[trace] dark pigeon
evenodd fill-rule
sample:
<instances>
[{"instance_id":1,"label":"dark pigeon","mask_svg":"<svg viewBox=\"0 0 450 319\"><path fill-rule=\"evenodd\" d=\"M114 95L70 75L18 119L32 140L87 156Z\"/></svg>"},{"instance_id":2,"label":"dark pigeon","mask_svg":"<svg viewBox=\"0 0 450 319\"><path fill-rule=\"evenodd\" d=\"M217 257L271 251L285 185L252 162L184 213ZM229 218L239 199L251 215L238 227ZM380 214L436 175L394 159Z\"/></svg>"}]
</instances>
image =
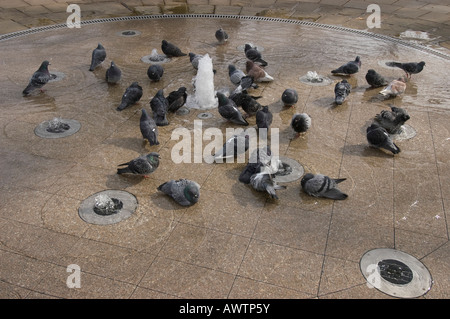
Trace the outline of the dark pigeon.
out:
<instances>
[{"instance_id":1,"label":"dark pigeon","mask_svg":"<svg viewBox=\"0 0 450 319\"><path fill-rule=\"evenodd\" d=\"M186 56L187 54L182 52L180 48L179 48L175 45L165 40L162 40L162 43L161 48L163 53L168 57L177 57Z\"/></svg>"},{"instance_id":2,"label":"dark pigeon","mask_svg":"<svg viewBox=\"0 0 450 319\"><path fill-rule=\"evenodd\" d=\"M287 88L282 94L281 99L285 107L291 107L295 105L298 101L298 94L296 90L295 89Z\"/></svg>"},{"instance_id":3,"label":"dark pigeon","mask_svg":"<svg viewBox=\"0 0 450 319\"><path fill-rule=\"evenodd\" d=\"M98 43L98 46L94 49L92 53L91 64L89 70L90 71L94 71L94 69L98 66L105 60L106 56L106 51L102 44Z\"/></svg>"},{"instance_id":4,"label":"dark pigeon","mask_svg":"<svg viewBox=\"0 0 450 319\"><path fill-rule=\"evenodd\" d=\"M163 93L163 89L160 89L155 96L151 99L150 104L153 113L153 117L155 121L157 126L165 126L169 124L167 117L167 115L169 104Z\"/></svg>"},{"instance_id":5,"label":"dark pigeon","mask_svg":"<svg viewBox=\"0 0 450 319\"><path fill-rule=\"evenodd\" d=\"M386 110L382 110L380 113L375 116L374 120L390 134L400 134L402 131L402 127L410 118L408 112L403 108L392 106L390 106L391 110L390 111Z\"/></svg>"},{"instance_id":6,"label":"dark pigeon","mask_svg":"<svg viewBox=\"0 0 450 319\"><path fill-rule=\"evenodd\" d=\"M256 124L258 128L259 129L269 129L271 124L273 120L273 116L268 107L269 106L264 106L259 110L257 111L256 116Z\"/></svg>"},{"instance_id":7,"label":"dark pigeon","mask_svg":"<svg viewBox=\"0 0 450 319\"><path fill-rule=\"evenodd\" d=\"M342 200L347 199L348 195L344 193L337 188L337 184L338 184L346 180L345 178L339 179L333 179L327 176L320 174L316 174L308 173L304 175L301 181L301 186L304 192L310 196L326 198L336 200Z\"/></svg>"},{"instance_id":8,"label":"dark pigeon","mask_svg":"<svg viewBox=\"0 0 450 319\"><path fill-rule=\"evenodd\" d=\"M335 95L335 102L337 105L341 105L345 100L347 98L351 91L351 86L346 79L343 79L343 80L337 83L336 84L334 89Z\"/></svg>"},{"instance_id":9,"label":"dark pigeon","mask_svg":"<svg viewBox=\"0 0 450 319\"><path fill-rule=\"evenodd\" d=\"M178 90L170 92L168 96L166 98L169 104L168 111L174 113L179 109L186 103L187 97L186 87L180 87Z\"/></svg>"},{"instance_id":10,"label":"dark pigeon","mask_svg":"<svg viewBox=\"0 0 450 319\"><path fill-rule=\"evenodd\" d=\"M222 44L228 40L228 34L221 28L220 28L215 32L215 36L218 42Z\"/></svg>"},{"instance_id":11,"label":"dark pigeon","mask_svg":"<svg viewBox=\"0 0 450 319\"><path fill-rule=\"evenodd\" d=\"M358 72L359 72L361 65L361 61L359 56L358 55L354 61L350 61L336 69L332 70L331 73L335 74L350 75L354 74Z\"/></svg>"},{"instance_id":12,"label":"dark pigeon","mask_svg":"<svg viewBox=\"0 0 450 319\"><path fill-rule=\"evenodd\" d=\"M272 175L268 173L264 172L260 172L251 176L250 181L251 186L256 190L258 191L267 192L270 196L270 197L274 199L278 199L278 197L276 193L276 190L284 189L288 188L287 187L283 185L283 186L277 184L274 180Z\"/></svg>"},{"instance_id":13,"label":"dark pigeon","mask_svg":"<svg viewBox=\"0 0 450 319\"><path fill-rule=\"evenodd\" d=\"M116 84L120 81L121 77L121 71L112 60L110 67L106 71L106 80L107 82L112 84Z\"/></svg>"},{"instance_id":14,"label":"dark pigeon","mask_svg":"<svg viewBox=\"0 0 450 319\"><path fill-rule=\"evenodd\" d=\"M158 136L158 129L156 124L154 120L150 117L145 109L142 109L142 112L140 120L140 131L144 139L148 140L150 146L157 145L159 145Z\"/></svg>"},{"instance_id":15,"label":"dark pigeon","mask_svg":"<svg viewBox=\"0 0 450 319\"><path fill-rule=\"evenodd\" d=\"M51 79L55 77L49 72L48 67L51 63L48 61L43 61L40 66L38 70L34 72L27 86L23 91L23 95L28 95L33 91L36 89L40 89L51 80Z\"/></svg>"},{"instance_id":16,"label":"dark pigeon","mask_svg":"<svg viewBox=\"0 0 450 319\"><path fill-rule=\"evenodd\" d=\"M121 111L126 108L138 102L141 98L143 94L143 90L141 86L137 82L133 82L126 90L122 97L122 99L120 104L117 108L118 111Z\"/></svg>"},{"instance_id":17,"label":"dark pigeon","mask_svg":"<svg viewBox=\"0 0 450 319\"><path fill-rule=\"evenodd\" d=\"M249 44L247 43L244 48L245 54L246 57L250 60L254 62L258 63L263 67L268 65L268 63L264 60L262 58L262 54L256 49L258 48L253 47Z\"/></svg>"},{"instance_id":18,"label":"dark pigeon","mask_svg":"<svg viewBox=\"0 0 450 319\"><path fill-rule=\"evenodd\" d=\"M162 77L164 73L164 70L162 66L158 64L154 64L150 65L147 71L147 75L151 81L155 82L159 82Z\"/></svg>"},{"instance_id":19,"label":"dark pigeon","mask_svg":"<svg viewBox=\"0 0 450 319\"><path fill-rule=\"evenodd\" d=\"M296 132L296 137L297 137L301 134L307 132L311 125L311 119L309 115L305 113L295 113L292 118L290 125L292 129Z\"/></svg>"},{"instance_id":20,"label":"dark pigeon","mask_svg":"<svg viewBox=\"0 0 450 319\"><path fill-rule=\"evenodd\" d=\"M262 108L262 105L256 100L262 97L260 96L253 96L248 94L247 91L243 91L240 93L233 93L230 97L236 104L236 106L241 107L246 113L245 117L252 116L256 114L256 112Z\"/></svg>"},{"instance_id":21,"label":"dark pigeon","mask_svg":"<svg viewBox=\"0 0 450 319\"><path fill-rule=\"evenodd\" d=\"M241 182L245 184L250 184L251 175L252 176L261 172L264 165L262 162L258 162L254 163L249 162L245 167L241 173L238 179Z\"/></svg>"},{"instance_id":22,"label":"dark pigeon","mask_svg":"<svg viewBox=\"0 0 450 319\"><path fill-rule=\"evenodd\" d=\"M370 146L381 149L384 149L393 153L393 154L397 154L401 151L399 147L394 143L391 137L386 130L382 127L376 122L374 122L366 129L366 134L367 140Z\"/></svg>"},{"instance_id":23,"label":"dark pigeon","mask_svg":"<svg viewBox=\"0 0 450 319\"><path fill-rule=\"evenodd\" d=\"M140 156L128 162L118 165L119 166L125 166L127 167L117 169L117 174L125 174L140 175L146 178L158 168L159 164L160 155L155 152L148 153L150 154Z\"/></svg>"},{"instance_id":24,"label":"dark pigeon","mask_svg":"<svg viewBox=\"0 0 450 319\"><path fill-rule=\"evenodd\" d=\"M423 69L425 65L425 61L422 61L417 63L415 62L404 63L394 62L386 62L386 65L392 67L396 67L402 69L406 74L406 79L411 78L411 75L420 73Z\"/></svg>"},{"instance_id":25,"label":"dark pigeon","mask_svg":"<svg viewBox=\"0 0 450 319\"><path fill-rule=\"evenodd\" d=\"M232 122L233 123L241 125L248 126L249 124L238 109L234 101L226 97L223 93L217 91L216 95L218 99L219 106L218 107L218 111L221 116L225 119Z\"/></svg>"},{"instance_id":26,"label":"dark pigeon","mask_svg":"<svg viewBox=\"0 0 450 319\"><path fill-rule=\"evenodd\" d=\"M367 82L371 87L376 88L388 85L389 82L381 75L374 70L373 69L369 69L365 77L365 78Z\"/></svg>"},{"instance_id":27,"label":"dark pigeon","mask_svg":"<svg viewBox=\"0 0 450 319\"><path fill-rule=\"evenodd\" d=\"M183 206L190 206L198 202L200 195L200 185L196 182L191 180L185 179L181 179L177 180L171 180L160 185L157 189L158 190L169 196L173 199L179 204Z\"/></svg>"}]
</instances>

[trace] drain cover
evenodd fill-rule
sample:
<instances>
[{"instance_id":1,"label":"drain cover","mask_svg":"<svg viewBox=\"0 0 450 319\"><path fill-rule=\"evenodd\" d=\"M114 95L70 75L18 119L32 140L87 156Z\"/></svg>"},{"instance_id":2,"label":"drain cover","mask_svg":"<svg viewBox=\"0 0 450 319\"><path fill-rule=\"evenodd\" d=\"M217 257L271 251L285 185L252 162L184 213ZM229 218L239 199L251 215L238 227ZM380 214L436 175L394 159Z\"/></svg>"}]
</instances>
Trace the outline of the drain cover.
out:
<instances>
[{"instance_id":1,"label":"drain cover","mask_svg":"<svg viewBox=\"0 0 450 319\"><path fill-rule=\"evenodd\" d=\"M279 160L282 162L283 168L279 169L277 173L274 174L274 180L277 182L291 182L297 180L301 177L302 177L304 173L304 169L302 165L296 161L292 159L283 156L279 156Z\"/></svg>"},{"instance_id":2,"label":"drain cover","mask_svg":"<svg viewBox=\"0 0 450 319\"><path fill-rule=\"evenodd\" d=\"M211 118L213 117L212 113L207 112L204 112L200 113L196 116L201 119L206 119Z\"/></svg>"},{"instance_id":3,"label":"drain cover","mask_svg":"<svg viewBox=\"0 0 450 319\"><path fill-rule=\"evenodd\" d=\"M108 225L117 223L130 217L135 211L137 207L137 200L135 196L125 191L117 190L107 190L93 194L82 202L78 210L80 218L89 223L99 225Z\"/></svg>"},{"instance_id":4,"label":"drain cover","mask_svg":"<svg viewBox=\"0 0 450 319\"><path fill-rule=\"evenodd\" d=\"M185 115L190 113L190 110L186 107L182 107L176 111L176 114L179 115Z\"/></svg>"},{"instance_id":5,"label":"drain cover","mask_svg":"<svg viewBox=\"0 0 450 319\"><path fill-rule=\"evenodd\" d=\"M36 127L34 131L37 136L50 139L55 138L60 138L69 136L77 132L81 128L81 124L78 121L70 119L55 118L51 120L43 122Z\"/></svg>"},{"instance_id":6,"label":"drain cover","mask_svg":"<svg viewBox=\"0 0 450 319\"><path fill-rule=\"evenodd\" d=\"M417 133L415 129L410 126L410 125L405 124L401 126L402 131L398 134L392 134L391 136L394 140L398 140L398 141L410 139L416 136Z\"/></svg>"},{"instance_id":7,"label":"drain cover","mask_svg":"<svg viewBox=\"0 0 450 319\"><path fill-rule=\"evenodd\" d=\"M421 296L428 292L431 288L432 283L432 279L430 274L426 267L418 260L412 256L403 252L393 249L374 249L364 254L360 262L360 268L362 273L366 279L368 287L373 288L392 296L403 298L413 298Z\"/></svg>"},{"instance_id":8,"label":"drain cover","mask_svg":"<svg viewBox=\"0 0 450 319\"><path fill-rule=\"evenodd\" d=\"M127 37L132 37L137 36L141 34L141 32L136 30L123 30L125 31L121 31L117 33L117 35Z\"/></svg>"}]
</instances>

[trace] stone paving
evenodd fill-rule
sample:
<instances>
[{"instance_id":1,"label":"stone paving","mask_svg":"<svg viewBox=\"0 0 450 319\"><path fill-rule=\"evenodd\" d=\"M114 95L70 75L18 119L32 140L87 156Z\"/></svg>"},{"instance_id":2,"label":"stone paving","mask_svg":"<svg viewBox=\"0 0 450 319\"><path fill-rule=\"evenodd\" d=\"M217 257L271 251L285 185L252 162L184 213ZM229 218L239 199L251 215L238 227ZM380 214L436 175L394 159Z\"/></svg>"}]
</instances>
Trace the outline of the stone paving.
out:
<instances>
[{"instance_id":1,"label":"stone paving","mask_svg":"<svg viewBox=\"0 0 450 319\"><path fill-rule=\"evenodd\" d=\"M446 298L450 297L448 213L450 190L445 182L449 176L448 90L437 84L439 71L448 67L448 62L410 49L402 52L405 57L430 61L425 72L413 78L404 97L393 101L394 105L406 105L411 115L410 125L420 133L412 140L403 142L401 156L394 157L368 149L360 128L389 102L372 103L376 92L367 88L363 71L349 80L355 90L343 108L331 108L330 93L322 88L300 85L294 75L303 74L312 66L322 74L339 61L330 45L324 54L332 61L314 61L314 52L323 52L324 41L315 43L314 36L333 39L333 31L304 33L297 26L286 25L286 32L302 33L305 38L296 40L308 50L304 55L285 57L273 48L286 35L278 28L279 39L267 44L264 51L271 63L267 69L278 81L260 87L256 92L275 114L274 124L285 130L293 111L308 111L315 121L308 136L289 142L283 132L282 153L302 163L305 168L349 177L342 188L350 194L349 200L341 202L319 201L300 193L295 183L280 193L280 203L275 202L235 181L243 166L238 164L221 165L190 164L188 170L166 162L150 179L121 178L114 173L116 164L149 149L137 136L136 122L140 114L138 105L119 114L111 109L133 77L146 82L139 58L159 43L143 25L137 23L148 46L129 52L133 38L123 39L113 54L120 65L128 65L130 72L118 89L107 89L102 78L105 65L92 74L85 67L94 42L103 38L108 47L113 47L117 32L130 24L113 23L112 27L100 24L89 28L100 32L80 35L76 45L63 36L67 30L48 32L54 37L42 38L37 34L5 41L2 52L3 72L9 76L1 81L4 92L0 122L2 129L0 160L1 167L0 228L0 298L202 298L391 298L377 290L368 288L359 268L359 259L366 250L381 247L395 248L416 256L429 267L434 280L433 288L423 298ZM290 18L365 30L368 1L343 0L275 1L200 0L196 1L93 1L75 0L80 6L83 20L146 14L209 13ZM429 39L419 41L448 54L450 5L437 1L381 0L382 28L370 30L395 37L408 30L428 32ZM140 206L132 218L111 227L88 225L75 214L81 200L106 187L124 189L137 195ZM5 34L34 27L67 22L67 2L56 0L4 0L0 5L0 31ZM36 66L35 47L48 54L54 47L55 37L61 42L51 66L68 74L66 80L48 85L48 93L26 100L16 94ZM153 190L168 177L182 174L200 181L204 200L189 208L181 208ZM224 71L230 58L238 64L236 46L247 39L248 34L224 20L233 36L227 51L206 42L183 40L192 50L209 51L217 60L221 87L228 84ZM66 140L47 141L29 133L42 121L62 114L81 120L83 130ZM180 83L189 83L194 73L186 61L178 60L167 66L166 77L181 69L181 79L175 83L165 80L156 85L148 85L140 106L146 105L157 88L173 87ZM158 149L164 159L170 159L172 127L191 126L198 112L192 111L185 117L174 117L170 127L161 128L161 144ZM364 71L379 60L397 56L400 49L383 46L384 54L371 52L374 40L367 39L367 47L360 49L365 56ZM285 110L278 101L285 85L296 85L304 100L293 109ZM69 289L66 284L67 264L82 265L82 289ZM25 58L23 75L15 71L16 48L20 49ZM217 25L207 19L200 33L207 40L207 32ZM84 92L76 104L72 103L74 92ZM398 75L397 71L379 68L391 77ZM176 28L166 36L176 37L181 30ZM336 134L328 135L322 127L331 127ZM268 27L261 22L258 26L269 35ZM168 22L153 22L161 30ZM349 35L346 40L351 51L353 38ZM105 103L100 105L91 99L93 95ZM253 22L242 21L241 25L254 27ZM68 65L66 59L71 54L73 62Z\"/></svg>"}]
</instances>

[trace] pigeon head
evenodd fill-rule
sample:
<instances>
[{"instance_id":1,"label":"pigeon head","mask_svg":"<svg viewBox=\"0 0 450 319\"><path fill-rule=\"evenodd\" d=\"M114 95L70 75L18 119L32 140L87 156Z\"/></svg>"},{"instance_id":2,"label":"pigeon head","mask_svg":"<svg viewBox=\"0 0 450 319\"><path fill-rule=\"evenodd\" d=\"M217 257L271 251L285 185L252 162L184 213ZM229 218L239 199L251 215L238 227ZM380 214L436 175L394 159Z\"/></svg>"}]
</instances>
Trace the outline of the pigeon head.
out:
<instances>
[{"instance_id":1,"label":"pigeon head","mask_svg":"<svg viewBox=\"0 0 450 319\"><path fill-rule=\"evenodd\" d=\"M419 62L419 65L423 67L424 65L425 67L425 63L426 62L423 61Z\"/></svg>"},{"instance_id":2,"label":"pigeon head","mask_svg":"<svg viewBox=\"0 0 450 319\"><path fill-rule=\"evenodd\" d=\"M157 163L161 157L158 152L152 152L150 153L146 156L149 162L153 163Z\"/></svg>"},{"instance_id":3,"label":"pigeon head","mask_svg":"<svg viewBox=\"0 0 450 319\"><path fill-rule=\"evenodd\" d=\"M367 73L370 74L375 74L376 73L374 69L369 69Z\"/></svg>"},{"instance_id":4,"label":"pigeon head","mask_svg":"<svg viewBox=\"0 0 450 319\"><path fill-rule=\"evenodd\" d=\"M43 61L39 69L39 70L43 71L48 70L48 66L50 65L50 62L46 60L44 61Z\"/></svg>"},{"instance_id":5,"label":"pigeon head","mask_svg":"<svg viewBox=\"0 0 450 319\"><path fill-rule=\"evenodd\" d=\"M304 175L301 181L301 185L303 189L304 188L306 183L311 179L315 177L314 176L312 173L308 173Z\"/></svg>"},{"instance_id":6,"label":"pigeon head","mask_svg":"<svg viewBox=\"0 0 450 319\"><path fill-rule=\"evenodd\" d=\"M355 62L357 62L360 67L361 65L361 63L360 56L357 56L355 60Z\"/></svg>"},{"instance_id":7,"label":"pigeon head","mask_svg":"<svg viewBox=\"0 0 450 319\"><path fill-rule=\"evenodd\" d=\"M219 105L225 105L227 102L227 98L223 93L219 92L217 92L216 95L218 99Z\"/></svg>"},{"instance_id":8,"label":"pigeon head","mask_svg":"<svg viewBox=\"0 0 450 319\"><path fill-rule=\"evenodd\" d=\"M246 42L244 49L246 51L247 51L253 47L249 44L247 43Z\"/></svg>"},{"instance_id":9,"label":"pigeon head","mask_svg":"<svg viewBox=\"0 0 450 319\"><path fill-rule=\"evenodd\" d=\"M190 183L185 187L184 192L185 197L189 202L194 203L198 202L199 198L199 188L194 184Z\"/></svg>"},{"instance_id":10,"label":"pigeon head","mask_svg":"<svg viewBox=\"0 0 450 319\"><path fill-rule=\"evenodd\" d=\"M192 62L196 55L195 53L191 52L188 53L190 60L190 62Z\"/></svg>"}]
</instances>

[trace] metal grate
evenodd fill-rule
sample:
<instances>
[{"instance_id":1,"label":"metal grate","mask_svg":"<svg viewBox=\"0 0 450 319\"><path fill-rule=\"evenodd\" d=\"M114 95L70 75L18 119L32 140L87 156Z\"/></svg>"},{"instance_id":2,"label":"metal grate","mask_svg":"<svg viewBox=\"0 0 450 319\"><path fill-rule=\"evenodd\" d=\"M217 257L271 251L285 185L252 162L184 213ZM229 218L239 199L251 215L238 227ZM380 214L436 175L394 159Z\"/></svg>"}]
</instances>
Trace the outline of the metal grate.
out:
<instances>
[{"instance_id":1,"label":"metal grate","mask_svg":"<svg viewBox=\"0 0 450 319\"><path fill-rule=\"evenodd\" d=\"M428 47L419 44L407 42L402 40L384 35L372 33L367 31L354 29L338 26L318 23L306 21L281 18L253 16L229 15L203 14L173 14L167 15L162 15L125 16L125 17L104 18L91 20L85 20L81 21L81 25L86 25L122 21L148 20L157 19L181 19L200 18L223 19L251 20L260 21L284 23L294 24L339 31L353 33L364 36L377 39L388 42L394 42L400 45L418 50L424 52L429 53L444 59L450 60L450 55ZM0 36L0 42L10 39L22 36L46 31L60 29L68 26L64 23L63 24L59 24L33 28L26 30L5 34Z\"/></svg>"}]
</instances>

